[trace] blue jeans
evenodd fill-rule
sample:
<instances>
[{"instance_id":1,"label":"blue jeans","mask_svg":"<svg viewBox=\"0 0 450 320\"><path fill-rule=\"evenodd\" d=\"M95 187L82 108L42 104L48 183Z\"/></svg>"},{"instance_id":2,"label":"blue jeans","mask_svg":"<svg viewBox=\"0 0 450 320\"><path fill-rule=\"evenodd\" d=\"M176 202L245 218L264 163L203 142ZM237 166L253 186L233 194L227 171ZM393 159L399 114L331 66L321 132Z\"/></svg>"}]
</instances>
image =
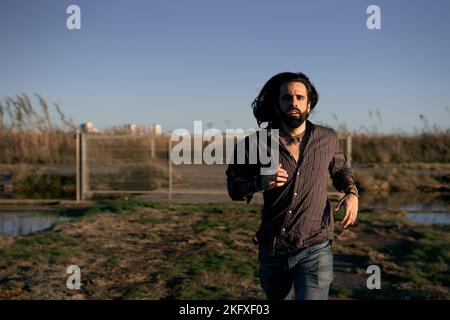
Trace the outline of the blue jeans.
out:
<instances>
[{"instance_id":1,"label":"blue jeans","mask_svg":"<svg viewBox=\"0 0 450 320\"><path fill-rule=\"evenodd\" d=\"M324 242L307 248L295 254L284 253L271 256L269 250L260 246L258 259L260 264L259 273L261 285L269 300L290 300L294 298L294 294L296 300L324 300L328 299L329 287L333 279L333 255L330 240Z\"/></svg>"}]
</instances>

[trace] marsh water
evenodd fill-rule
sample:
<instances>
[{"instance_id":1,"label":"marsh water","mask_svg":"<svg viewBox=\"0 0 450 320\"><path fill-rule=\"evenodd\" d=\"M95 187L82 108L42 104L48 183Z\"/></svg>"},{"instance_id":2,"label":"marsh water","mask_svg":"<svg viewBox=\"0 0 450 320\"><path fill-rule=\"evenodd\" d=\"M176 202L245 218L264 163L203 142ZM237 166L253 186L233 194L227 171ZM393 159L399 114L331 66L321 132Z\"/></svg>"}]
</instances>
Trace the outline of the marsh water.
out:
<instances>
[{"instance_id":1,"label":"marsh water","mask_svg":"<svg viewBox=\"0 0 450 320\"><path fill-rule=\"evenodd\" d=\"M404 211L406 218L416 222L427 223L431 223L450 224L450 197L448 194L436 193L394 193L387 195L374 195L366 194L361 197L360 201L361 207L370 208L385 208L396 211Z\"/></svg>"},{"instance_id":2,"label":"marsh water","mask_svg":"<svg viewBox=\"0 0 450 320\"><path fill-rule=\"evenodd\" d=\"M50 228L56 221L61 221L67 218L52 215L48 212L42 211L32 211L14 212L8 211L10 212L0 212L0 234L16 237L14 236L25 235Z\"/></svg>"}]
</instances>

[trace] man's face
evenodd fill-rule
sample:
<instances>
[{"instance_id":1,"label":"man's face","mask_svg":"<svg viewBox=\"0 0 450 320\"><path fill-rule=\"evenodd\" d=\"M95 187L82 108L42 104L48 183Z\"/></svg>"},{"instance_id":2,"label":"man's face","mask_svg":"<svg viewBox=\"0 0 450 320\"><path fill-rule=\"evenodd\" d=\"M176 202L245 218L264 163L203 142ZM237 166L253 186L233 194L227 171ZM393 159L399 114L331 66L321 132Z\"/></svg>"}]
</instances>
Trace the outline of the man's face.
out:
<instances>
[{"instance_id":1,"label":"man's face","mask_svg":"<svg viewBox=\"0 0 450 320\"><path fill-rule=\"evenodd\" d=\"M308 100L308 93L306 87L303 83L299 82L290 82L283 84L280 88L280 95L278 100L279 106L279 114L282 121L288 126L292 128L296 128L300 126L307 118L309 114L310 110L310 103Z\"/></svg>"}]
</instances>

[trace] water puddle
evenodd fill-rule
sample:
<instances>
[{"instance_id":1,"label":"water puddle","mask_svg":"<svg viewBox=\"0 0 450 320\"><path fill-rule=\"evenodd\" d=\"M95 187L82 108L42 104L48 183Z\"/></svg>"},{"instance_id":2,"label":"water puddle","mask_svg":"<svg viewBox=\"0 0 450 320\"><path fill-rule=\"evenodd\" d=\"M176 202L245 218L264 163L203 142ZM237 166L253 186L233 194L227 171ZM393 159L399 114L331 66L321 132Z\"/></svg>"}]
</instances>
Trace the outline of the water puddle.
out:
<instances>
[{"instance_id":1,"label":"water puddle","mask_svg":"<svg viewBox=\"0 0 450 320\"><path fill-rule=\"evenodd\" d=\"M0 233L5 235L12 236L26 235L31 233L44 230L50 228L55 222L60 221L67 219L68 218L50 215L45 213L33 212L0 212Z\"/></svg>"},{"instance_id":2,"label":"water puddle","mask_svg":"<svg viewBox=\"0 0 450 320\"><path fill-rule=\"evenodd\" d=\"M426 213L406 213L406 217L411 220L417 222L425 223L429 223L450 224L450 214L448 213L436 213L428 212Z\"/></svg>"},{"instance_id":3,"label":"water puddle","mask_svg":"<svg viewBox=\"0 0 450 320\"><path fill-rule=\"evenodd\" d=\"M387 197L383 198L364 199L363 197L360 203L369 208L386 208L392 210L399 211L401 210L406 212L405 217L412 221L423 223L429 223L450 224L450 207L448 201L448 199L439 194L434 195L432 194L419 194L411 193L405 194L399 193L397 194L391 194Z\"/></svg>"}]
</instances>

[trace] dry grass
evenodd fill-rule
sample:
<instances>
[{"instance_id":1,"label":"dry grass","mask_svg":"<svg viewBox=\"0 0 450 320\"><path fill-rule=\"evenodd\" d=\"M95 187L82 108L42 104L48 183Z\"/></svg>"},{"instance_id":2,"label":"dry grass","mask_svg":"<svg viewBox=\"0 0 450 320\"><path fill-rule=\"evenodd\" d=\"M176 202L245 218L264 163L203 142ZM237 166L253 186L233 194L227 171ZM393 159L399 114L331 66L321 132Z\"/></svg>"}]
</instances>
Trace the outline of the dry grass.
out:
<instances>
[{"instance_id":1,"label":"dry grass","mask_svg":"<svg viewBox=\"0 0 450 320\"><path fill-rule=\"evenodd\" d=\"M0 164L18 164L25 163L29 165L34 164L75 164L75 134L78 126L71 119L67 119L58 104L49 105L41 95L35 94L39 106L37 108L33 106L31 98L25 94L20 94L14 98L6 97L0 104L0 151ZM130 149L139 147L148 150L149 139L122 140L113 140L115 148L126 155L130 153ZM162 137L154 140L156 153L154 156L167 159L168 143L167 138ZM118 136L130 133L125 126L119 126L103 131L104 134ZM110 159L114 159L114 154L110 154Z\"/></svg>"},{"instance_id":2,"label":"dry grass","mask_svg":"<svg viewBox=\"0 0 450 320\"><path fill-rule=\"evenodd\" d=\"M429 162L450 163L450 130L437 130L435 131L423 132L417 135L411 136L397 134L391 135L377 135L355 134L352 139L353 143L352 154L353 160L358 163L380 163L385 164L389 163L420 162Z\"/></svg>"},{"instance_id":3,"label":"dry grass","mask_svg":"<svg viewBox=\"0 0 450 320\"><path fill-rule=\"evenodd\" d=\"M373 164L366 167L355 166L354 171L360 191L391 192L422 192L426 191L443 192L450 192L450 164L418 163L404 163L402 164Z\"/></svg>"},{"instance_id":4,"label":"dry grass","mask_svg":"<svg viewBox=\"0 0 450 320\"><path fill-rule=\"evenodd\" d=\"M16 186L22 184L35 176L47 174L49 170L54 171L51 175L70 176L73 180L75 173L76 144L75 135L78 126L65 116L58 104L49 105L44 98L35 93L38 107L34 107L31 98L25 94L20 94L14 98L6 97L0 105L0 155L1 171L11 175L11 183ZM87 145L89 152L90 170L92 181L99 177L102 188L111 189L110 185L123 182L130 186L126 188L136 189L134 183L138 180L142 187L137 189L154 189L167 183L168 142L166 137L155 137L151 142L148 135L140 137L133 137L121 127L115 127L102 133L113 136L111 139L89 140ZM37 190L48 187L46 183L39 183L39 182L26 187ZM155 152L151 155L151 146L154 145ZM73 170L68 170L68 166L72 166Z\"/></svg>"},{"instance_id":5,"label":"dry grass","mask_svg":"<svg viewBox=\"0 0 450 320\"><path fill-rule=\"evenodd\" d=\"M77 125L65 116L58 104L49 105L44 98L35 93L39 108L33 107L32 101L28 95L22 93L14 98L6 97L0 104L0 147L2 151L0 155L0 163L7 164L25 163L32 164L44 163L49 164L64 164L73 163L75 150L74 135ZM381 135L377 130L367 133L359 132L353 133L353 160L357 163L392 163L425 162L450 163L450 130L435 127L431 128L426 124L421 131L417 131L415 135L399 134ZM168 144L167 138L155 139L155 146L158 158L167 158ZM126 125L118 125L102 132L106 134L122 135L130 133ZM349 132L340 124L339 131L343 133Z\"/></svg>"},{"instance_id":6,"label":"dry grass","mask_svg":"<svg viewBox=\"0 0 450 320\"><path fill-rule=\"evenodd\" d=\"M0 102L0 151L0 162L4 164L11 164L24 163L31 164L44 163L49 164L74 163L74 153L75 147L73 134L77 126L70 120L66 119L58 104L53 104L54 109L53 113L43 97L35 95L39 102L40 111L33 107L30 97L25 94L20 94L16 98L6 97L3 102ZM54 112L58 117L57 121L51 119Z\"/></svg>"}]
</instances>

